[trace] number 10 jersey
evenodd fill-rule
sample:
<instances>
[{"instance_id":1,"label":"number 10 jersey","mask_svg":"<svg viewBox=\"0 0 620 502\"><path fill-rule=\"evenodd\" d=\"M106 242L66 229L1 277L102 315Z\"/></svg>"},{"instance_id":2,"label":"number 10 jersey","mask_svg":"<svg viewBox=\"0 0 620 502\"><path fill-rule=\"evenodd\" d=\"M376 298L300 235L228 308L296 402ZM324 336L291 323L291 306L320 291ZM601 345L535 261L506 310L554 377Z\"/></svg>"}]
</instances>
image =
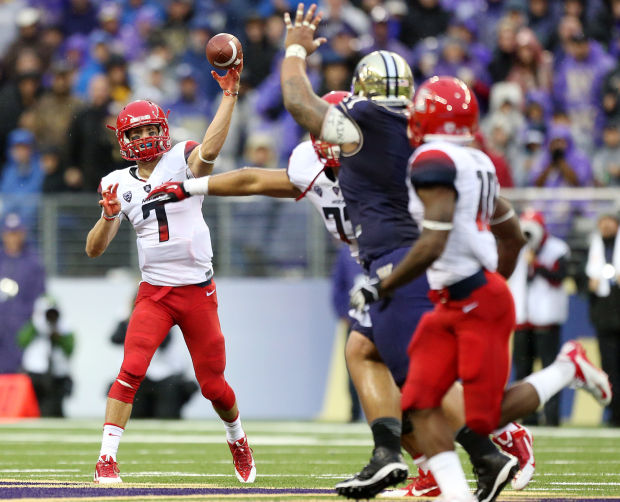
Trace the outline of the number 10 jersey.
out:
<instances>
[{"instance_id":1,"label":"number 10 jersey","mask_svg":"<svg viewBox=\"0 0 620 502\"><path fill-rule=\"evenodd\" d=\"M137 166L113 171L101 179L100 191L111 185L118 183L117 197L121 205L121 220L128 219L136 230L139 262L143 280L153 285L168 286L182 286L201 283L212 276L212 249L209 229L203 217L201 208L204 196L190 197L178 203L163 205L144 201L151 189L167 181L182 181L194 177L187 164L187 159L191 150L198 144L194 142L181 142L163 155L148 179L140 179Z\"/></svg>"},{"instance_id":2,"label":"number 10 jersey","mask_svg":"<svg viewBox=\"0 0 620 502\"><path fill-rule=\"evenodd\" d=\"M409 162L409 175L406 180L410 188L409 211L421 227L424 218L422 204L414 189L429 186L445 185L454 189L456 193L456 200L451 230L443 253L426 272L431 289L441 289L473 275L482 268L492 272L496 271L498 260L496 241L490 230L490 221L494 214L499 188L494 166L488 156L479 150L443 141L435 141L421 146L413 154Z\"/></svg>"}]
</instances>

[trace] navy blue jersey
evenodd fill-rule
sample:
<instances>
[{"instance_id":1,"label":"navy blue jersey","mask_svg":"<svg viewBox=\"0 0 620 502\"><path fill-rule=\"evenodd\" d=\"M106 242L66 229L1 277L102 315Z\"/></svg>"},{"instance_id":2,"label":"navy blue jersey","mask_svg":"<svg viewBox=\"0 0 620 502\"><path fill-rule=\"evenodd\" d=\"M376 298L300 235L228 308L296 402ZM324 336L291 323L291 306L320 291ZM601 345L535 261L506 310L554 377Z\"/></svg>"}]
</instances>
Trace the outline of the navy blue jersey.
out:
<instances>
[{"instance_id":1,"label":"navy blue jersey","mask_svg":"<svg viewBox=\"0 0 620 502\"><path fill-rule=\"evenodd\" d=\"M407 136L407 119L403 111L387 108L364 98L353 96L344 100L337 106L358 125L362 137L358 150L349 154L340 153L341 165L338 176L341 189L347 206L350 219L359 244L360 258L365 262L369 262L392 250L403 247L409 247L419 237L419 230L408 209L409 198L406 182L408 160L412 152Z\"/></svg>"}]
</instances>

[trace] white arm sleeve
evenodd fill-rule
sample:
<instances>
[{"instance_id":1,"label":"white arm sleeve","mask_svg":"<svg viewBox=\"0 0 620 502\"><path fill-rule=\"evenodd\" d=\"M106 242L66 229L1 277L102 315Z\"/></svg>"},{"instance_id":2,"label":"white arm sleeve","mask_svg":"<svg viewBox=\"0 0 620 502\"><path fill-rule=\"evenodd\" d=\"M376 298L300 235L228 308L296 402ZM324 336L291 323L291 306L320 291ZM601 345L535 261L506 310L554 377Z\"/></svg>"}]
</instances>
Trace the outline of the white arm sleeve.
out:
<instances>
[{"instance_id":1,"label":"white arm sleeve","mask_svg":"<svg viewBox=\"0 0 620 502\"><path fill-rule=\"evenodd\" d=\"M340 145L347 143L355 143L359 144L361 141L361 134L359 128L356 123L349 118L340 110L334 106L330 106L324 118L322 126L320 138L329 143Z\"/></svg>"},{"instance_id":2,"label":"white arm sleeve","mask_svg":"<svg viewBox=\"0 0 620 502\"><path fill-rule=\"evenodd\" d=\"M183 184L184 189L191 195L208 195L208 188L210 175L202 177L185 180Z\"/></svg>"}]
</instances>

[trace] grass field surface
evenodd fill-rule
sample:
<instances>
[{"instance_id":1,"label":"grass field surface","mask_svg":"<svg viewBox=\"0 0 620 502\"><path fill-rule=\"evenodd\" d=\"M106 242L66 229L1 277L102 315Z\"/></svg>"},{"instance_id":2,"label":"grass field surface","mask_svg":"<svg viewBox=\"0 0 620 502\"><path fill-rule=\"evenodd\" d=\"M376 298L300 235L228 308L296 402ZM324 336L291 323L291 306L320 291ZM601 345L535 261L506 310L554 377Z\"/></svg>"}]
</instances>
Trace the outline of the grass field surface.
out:
<instances>
[{"instance_id":1,"label":"grass field surface","mask_svg":"<svg viewBox=\"0 0 620 502\"><path fill-rule=\"evenodd\" d=\"M254 451L258 474L255 484L243 485L236 480L222 425L215 421L132 421L124 435L118 457L124 484L104 487L93 484L92 478L101 440L101 422L94 420L62 420L43 419L0 424L0 500L201 500L275 500L279 501L344 500L333 493L334 484L360 470L368 460L373 444L366 424L337 424L306 422L279 422L245 421L245 428ZM526 490L519 492L506 489L498 500L542 501L553 500L620 500L620 430L601 428L533 428L537 467L534 479ZM470 466L463 453L459 450L471 487L475 485Z\"/></svg>"}]
</instances>

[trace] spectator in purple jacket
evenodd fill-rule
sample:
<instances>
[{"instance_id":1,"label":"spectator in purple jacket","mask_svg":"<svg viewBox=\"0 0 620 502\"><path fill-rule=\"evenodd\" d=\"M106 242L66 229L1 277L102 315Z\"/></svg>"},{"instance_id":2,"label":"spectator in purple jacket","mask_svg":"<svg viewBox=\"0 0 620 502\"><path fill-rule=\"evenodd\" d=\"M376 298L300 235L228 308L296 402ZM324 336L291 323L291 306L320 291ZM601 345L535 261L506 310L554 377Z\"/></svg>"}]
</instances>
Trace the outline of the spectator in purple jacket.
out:
<instances>
[{"instance_id":1,"label":"spectator in purple jacket","mask_svg":"<svg viewBox=\"0 0 620 502\"><path fill-rule=\"evenodd\" d=\"M604 120L604 115L601 109L601 95L603 80L613 66L613 60L604 51L598 43L590 41L583 32L572 35L567 47L568 53L555 73L553 85L553 94L556 106L567 111L571 121L573 135L580 147L588 153L592 153L596 144L600 138L600 134Z\"/></svg>"},{"instance_id":2,"label":"spectator in purple jacket","mask_svg":"<svg viewBox=\"0 0 620 502\"><path fill-rule=\"evenodd\" d=\"M574 143L570 129L560 125L555 125L550 128L547 138L546 150L530 174L530 185L540 187L578 187L591 186L593 179L592 169L588 158Z\"/></svg>"},{"instance_id":3,"label":"spectator in purple jacket","mask_svg":"<svg viewBox=\"0 0 620 502\"><path fill-rule=\"evenodd\" d=\"M0 373L15 373L19 371L22 353L17 344L17 334L21 327L31 318L35 300L45 292L45 276L43 266L37 254L26 242L27 232L25 225L19 215L15 213L9 213L4 217L2 225L2 245L0 249L0 320Z\"/></svg>"}]
</instances>

